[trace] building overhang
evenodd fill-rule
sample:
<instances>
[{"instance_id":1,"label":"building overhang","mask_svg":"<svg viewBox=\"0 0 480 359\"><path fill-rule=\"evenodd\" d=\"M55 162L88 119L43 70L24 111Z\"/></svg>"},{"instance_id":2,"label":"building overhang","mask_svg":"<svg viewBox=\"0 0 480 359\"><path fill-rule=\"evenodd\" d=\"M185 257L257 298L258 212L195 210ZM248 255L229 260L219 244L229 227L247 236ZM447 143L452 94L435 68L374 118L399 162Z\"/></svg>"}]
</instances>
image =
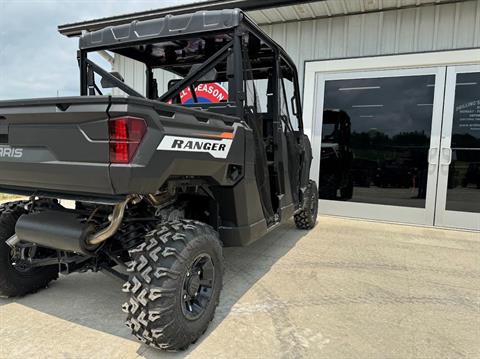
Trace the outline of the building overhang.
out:
<instances>
[{"instance_id":1,"label":"building overhang","mask_svg":"<svg viewBox=\"0 0 480 359\"><path fill-rule=\"evenodd\" d=\"M342 0L264 0L207 0L188 4L133 13L60 25L57 30L63 35L70 37L80 36L84 31L91 32L107 27L129 23L135 20L145 20L162 17L170 14L177 15L205 10L215 10L239 8L246 12L258 25L266 25L285 22L308 20L373 12L393 10L401 8L407 8L468 1L470 0L361 0L356 1Z\"/></svg>"},{"instance_id":2,"label":"building overhang","mask_svg":"<svg viewBox=\"0 0 480 359\"><path fill-rule=\"evenodd\" d=\"M264 0L260 2L255 0L208 0L206 1L192 1L192 3L176 6L126 14L98 19L94 19L81 22L59 25L58 30L61 34L69 37L80 36L83 31L94 31L109 26L113 26L128 23L135 20L146 20L154 18L163 17L167 15L179 15L192 12L206 10L216 10L240 8L244 11L252 11L281 6L288 6L294 4L313 2L314 1L276 0Z\"/></svg>"}]
</instances>

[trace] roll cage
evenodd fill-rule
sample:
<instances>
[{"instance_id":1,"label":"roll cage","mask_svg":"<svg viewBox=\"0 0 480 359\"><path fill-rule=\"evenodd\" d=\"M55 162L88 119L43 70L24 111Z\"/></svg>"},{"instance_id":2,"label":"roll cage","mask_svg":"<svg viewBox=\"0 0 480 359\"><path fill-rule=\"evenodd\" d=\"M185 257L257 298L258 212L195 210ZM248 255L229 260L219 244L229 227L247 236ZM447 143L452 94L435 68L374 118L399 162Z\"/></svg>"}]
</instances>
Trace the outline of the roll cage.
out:
<instances>
[{"instance_id":1,"label":"roll cage","mask_svg":"<svg viewBox=\"0 0 480 359\"><path fill-rule=\"evenodd\" d=\"M236 117L252 129L255 152L255 174L263 211L268 225L278 224L281 209L292 204L286 198L291 198L295 207L299 208L301 200L300 188L305 188L308 178L304 168L311 159L305 159L306 149L296 67L285 51L268 36L239 9L230 10L199 12L192 14L173 16L111 27L81 36L78 55L81 79L81 95L94 95L100 90L95 82L95 73L130 95L167 103L179 104L212 113L217 112ZM142 62L146 69L145 96L128 86L120 79L102 69L86 57L90 51L106 50ZM195 93L196 86L204 82L228 83L228 99L223 103L204 104L197 101ZM168 71L181 78L170 83L166 92L160 95L154 74L155 68ZM193 105L179 102L181 92L188 89L192 92ZM293 85L292 97L288 100L285 89L285 79ZM293 116L297 119L298 129L291 124ZM264 105L260 106L258 95L261 91ZM287 108L291 102L291 111Z\"/></svg>"},{"instance_id":2,"label":"roll cage","mask_svg":"<svg viewBox=\"0 0 480 359\"><path fill-rule=\"evenodd\" d=\"M281 83L281 74L286 74L294 85L294 96L292 100L298 121L299 131L303 131L303 125L297 73L295 65L286 52L257 26L248 16L238 9L230 10L212 11L166 17L110 27L83 35L80 39L80 48L77 55L80 69L80 91L82 96L102 94L95 81L94 73L129 95L164 102L172 102L182 90L203 82L214 72L215 76L209 80L228 83L229 105L235 108L234 114L242 119L245 113L247 95L246 80L274 79L273 83L269 83L269 91L274 94L271 104L273 119L279 118L280 98L282 94ZM139 61L145 65L145 96L126 84L122 80L103 69L88 58L88 53L105 50ZM180 77L165 93L158 95L154 69L168 71Z\"/></svg>"}]
</instances>

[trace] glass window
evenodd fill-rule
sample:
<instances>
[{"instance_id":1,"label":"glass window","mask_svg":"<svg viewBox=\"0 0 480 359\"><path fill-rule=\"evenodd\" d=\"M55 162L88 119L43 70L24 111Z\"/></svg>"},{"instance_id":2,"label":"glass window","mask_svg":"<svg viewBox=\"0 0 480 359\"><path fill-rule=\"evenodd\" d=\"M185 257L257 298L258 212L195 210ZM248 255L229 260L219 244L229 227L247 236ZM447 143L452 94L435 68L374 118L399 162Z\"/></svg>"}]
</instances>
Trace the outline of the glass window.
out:
<instances>
[{"instance_id":1,"label":"glass window","mask_svg":"<svg viewBox=\"0 0 480 359\"><path fill-rule=\"evenodd\" d=\"M454 110L452 126L451 148L452 152L452 159L449 169L446 210L473 212L480 213L480 73L476 73L465 73L457 74L455 91Z\"/></svg>"},{"instance_id":2,"label":"glass window","mask_svg":"<svg viewBox=\"0 0 480 359\"><path fill-rule=\"evenodd\" d=\"M422 75L325 81L325 89L320 166L319 192L320 198L334 200L348 200L358 202L424 208L428 171L428 156L432 118L435 75Z\"/></svg>"}]
</instances>

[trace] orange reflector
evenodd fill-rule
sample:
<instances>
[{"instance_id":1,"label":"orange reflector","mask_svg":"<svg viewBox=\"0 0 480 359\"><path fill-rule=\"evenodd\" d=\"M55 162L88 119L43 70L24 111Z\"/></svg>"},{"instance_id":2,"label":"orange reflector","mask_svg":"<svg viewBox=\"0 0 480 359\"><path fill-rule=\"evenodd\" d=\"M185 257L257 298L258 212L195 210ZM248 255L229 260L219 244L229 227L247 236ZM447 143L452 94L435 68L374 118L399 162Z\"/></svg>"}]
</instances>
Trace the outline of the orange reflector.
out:
<instances>
[{"instance_id":1,"label":"orange reflector","mask_svg":"<svg viewBox=\"0 0 480 359\"><path fill-rule=\"evenodd\" d=\"M234 133L230 132L222 132L224 133L217 134L199 133L193 134L197 136L198 136L214 138L223 139L233 139L234 137Z\"/></svg>"},{"instance_id":2,"label":"orange reflector","mask_svg":"<svg viewBox=\"0 0 480 359\"><path fill-rule=\"evenodd\" d=\"M232 139L234 138L234 134L230 132L224 132L220 134L220 137L224 139Z\"/></svg>"}]
</instances>

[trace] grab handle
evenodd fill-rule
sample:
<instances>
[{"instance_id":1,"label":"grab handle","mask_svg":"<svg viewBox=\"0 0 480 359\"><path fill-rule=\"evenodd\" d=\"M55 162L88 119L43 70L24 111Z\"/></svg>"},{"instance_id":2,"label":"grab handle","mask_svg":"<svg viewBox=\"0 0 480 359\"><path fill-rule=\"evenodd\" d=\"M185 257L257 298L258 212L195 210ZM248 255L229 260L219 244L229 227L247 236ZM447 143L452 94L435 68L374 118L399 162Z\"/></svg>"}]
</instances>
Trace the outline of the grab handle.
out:
<instances>
[{"instance_id":1,"label":"grab handle","mask_svg":"<svg viewBox=\"0 0 480 359\"><path fill-rule=\"evenodd\" d=\"M452 158L452 149L450 148L442 148L442 161L441 164L447 166L451 164ZM446 156L446 160L443 160L445 158Z\"/></svg>"},{"instance_id":2,"label":"grab handle","mask_svg":"<svg viewBox=\"0 0 480 359\"><path fill-rule=\"evenodd\" d=\"M430 148L428 154L428 163L432 165L437 165L438 163L438 148Z\"/></svg>"}]
</instances>

